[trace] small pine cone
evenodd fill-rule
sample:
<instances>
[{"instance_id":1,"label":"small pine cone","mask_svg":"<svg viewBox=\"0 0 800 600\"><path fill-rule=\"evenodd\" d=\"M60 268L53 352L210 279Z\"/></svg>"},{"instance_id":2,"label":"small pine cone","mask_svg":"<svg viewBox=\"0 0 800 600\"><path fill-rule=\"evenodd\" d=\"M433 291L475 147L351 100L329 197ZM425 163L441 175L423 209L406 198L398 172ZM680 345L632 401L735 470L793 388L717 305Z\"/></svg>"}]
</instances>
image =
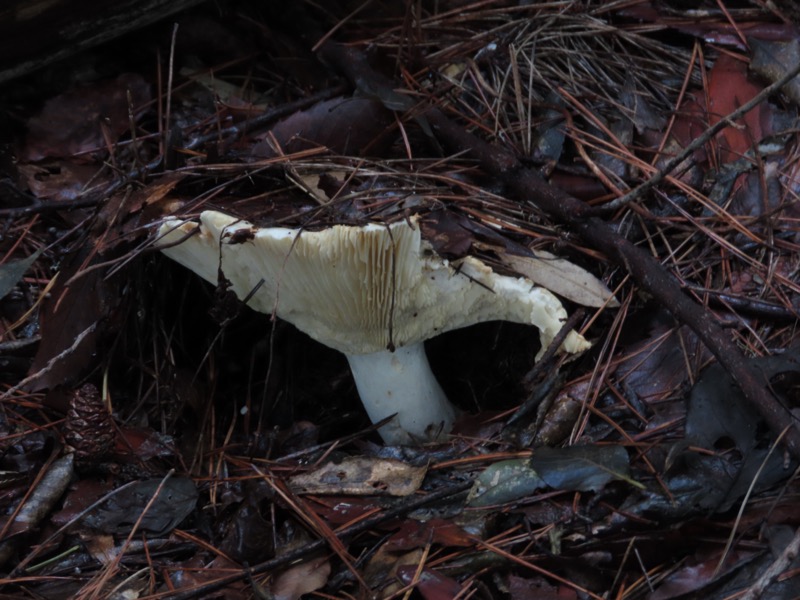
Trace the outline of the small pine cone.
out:
<instances>
[{"instance_id":1,"label":"small pine cone","mask_svg":"<svg viewBox=\"0 0 800 600\"><path fill-rule=\"evenodd\" d=\"M75 451L76 458L84 462L96 460L101 458L108 454L114 445L116 433L112 418L103 402L99 390L92 384L88 383L71 392L70 405L65 426L65 438L67 442Z\"/></svg>"}]
</instances>

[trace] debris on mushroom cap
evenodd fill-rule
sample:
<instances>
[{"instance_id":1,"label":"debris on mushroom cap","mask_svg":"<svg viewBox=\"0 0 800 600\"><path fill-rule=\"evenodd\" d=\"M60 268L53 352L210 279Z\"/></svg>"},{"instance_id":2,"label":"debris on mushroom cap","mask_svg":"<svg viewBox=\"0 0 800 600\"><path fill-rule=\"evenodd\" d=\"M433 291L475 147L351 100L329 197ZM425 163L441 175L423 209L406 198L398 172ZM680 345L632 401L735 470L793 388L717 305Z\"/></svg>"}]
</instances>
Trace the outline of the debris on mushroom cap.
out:
<instances>
[{"instance_id":1,"label":"debris on mushroom cap","mask_svg":"<svg viewBox=\"0 0 800 600\"><path fill-rule=\"evenodd\" d=\"M216 284L219 265L239 298L245 298L258 287L247 303L259 312L275 313L324 344L348 354L365 354L418 343L440 333L489 320L505 320L538 326L543 350L548 346L568 316L560 301L548 290L534 286L528 279L498 275L478 259L467 257L453 264L435 254L422 239L415 222L399 221L389 225L337 226L314 232L276 227L258 228L235 217L214 211L202 212L198 232L188 237L199 225L191 221L167 220L160 228L162 246L186 240L161 251L209 281ZM561 346L567 352L580 352L591 346L579 333L572 331Z\"/></svg>"}]
</instances>

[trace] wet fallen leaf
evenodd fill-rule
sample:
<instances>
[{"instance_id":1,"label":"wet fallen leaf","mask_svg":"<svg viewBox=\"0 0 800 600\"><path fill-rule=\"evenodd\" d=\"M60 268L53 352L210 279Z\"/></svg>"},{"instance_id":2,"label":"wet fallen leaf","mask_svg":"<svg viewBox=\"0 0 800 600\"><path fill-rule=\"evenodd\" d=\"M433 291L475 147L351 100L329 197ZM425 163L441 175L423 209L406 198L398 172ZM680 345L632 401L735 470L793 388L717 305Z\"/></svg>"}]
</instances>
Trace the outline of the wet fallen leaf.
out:
<instances>
[{"instance_id":1,"label":"wet fallen leaf","mask_svg":"<svg viewBox=\"0 0 800 600\"><path fill-rule=\"evenodd\" d=\"M426 467L414 467L400 461L388 459L378 459L366 457L349 457L339 462L332 462L312 471L292 477L289 482L294 492L314 494L335 494L407 496L414 493L420 486L427 470Z\"/></svg>"},{"instance_id":2,"label":"wet fallen leaf","mask_svg":"<svg viewBox=\"0 0 800 600\"><path fill-rule=\"evenodd\" d=\"M109 534L93 534L88 536L85 545L90 555L100 564L106 565L112 562L118 554L116 550L113 536Z\"/></svg>"},{"instance_id":3,"label":"wet fallen leaf","mask_svg":"<svg viewBox=\"0 0 800 600\"><path fill-rule=\"evenodd\" d=\"M273 553L273 524L266 520L259 509L255 500L250 495L244 503L240 504L224 527L225 535L219 547L225 555L236 561L254 563Z\"/></svg>"},{"instance_id":4,"label":"wet fallen leaf","mask_svg":"<svg viewBox=\"0 0 800 600\"><path fill-rule=\"evenodd\" d=\"M371 155L380 155L383 151L379 139L386 128L394 122L394 117L376 101L364 98L336 98L318 104L308 110L299 112L278 123L270 132L284 153L291 153L319 146L325 147L338 154L358 154L365 152ZM256 145L253 150L253 156L258 158L276 156L268 135L264 141Z\"/></svg>"},{"instance_id":5,"label":"wet fallen leaf","mask_svg":"<svg viewBox=\"0 0 800 600\"><path fill-rule=\"evenodd\" d=\"M455 580L431 569L424 568L420 574L415 586L415 589L427 600L451 600L459 596L463 591L463 587ZM403 584L408 585L412 583L417 572L417 567L413 566L404 566L397 569L397 576Z\"/></svg>"},{"instance_id":6,"label":"wet fallen leaf","mask_svg":"<svg viewBox=\"0 0 800 600\"><path fill-rule=\"evenodd\" d=\"M538 118L541 124L537 129L537 138L533 150L533 156L552 165L556 164L561 157L566 138L566 130L564 126L565 117L563 110L565 103L562 97L551 89L546 99L546 106L542 108Z\"/></svg>"},{"instance_id":7,"label":"wet fallen leaf","mask_svg":"<svg viewBox=\"0 0 800 600\"><path fill-rule=\"evenodd\" d=\"M664 324L657 313L645 327L650 330L645 338L631 345L627 350L617 370L617 376L627 392L635 394L640 400L656 407L667 398L680 396L691 376L687 369L687 365L699 364L708 358L709 353L698 341L697 336L687 327L675 328L671 323Z\"/></svg>"},{"instance_id":8,"label":"wet fallen leaf","mask_svg":"<svg viewBox=\"0 0 800 600\"><path fill-rule=\"evenodd\" d=\"M111 175L101 166L80 164L66 160L59 160L36 164L24 164L19 166L20 176L35 197L42 199L65 201L73 201L85 196L108 184Z\"/></svg>"},{"instance_id":9,"label":"wet fallen leaf","mask_svg":"<svg viewBox=\"0 0 800 600\"><path fill-rule=\"evenodd\" d=\"M468 219L462 215L446 210L438 210L425 215L419 222L424 239L433 246L434 250L440 255L450 259L463 257L469 252L475 240L475 234L467 228Z\"/></svg>"},{"instance_id":10,"label":"wet fallen leaf","mask_svg":"<svg viewBox=\"0 0 800 600\"><path fill-rule=\"evenodd\" d=\"M552 584L542 577L525 578L511 574L508 578L507 587L512 600L573 600L577 599L577 595L576 591L563 585L557 586Z\"/></svg>"},{"instance_id":11,"label":"wet fallen leaf","mask_svg":"<svg viewBox=\"0 0 800 600\"><path fill-rule=\"evenodd\" d=\"M515 459L498 462L485 469L476 480L467 500L469 506L480 507L511 502L529 495L541 488L548 487L560 490L597 491L613 480L623 480L633 483L629 476L629 461L626 450L620 446L573 446L561 448L539 448L531 459Z\"/></svg>"},{"instance_id":12,"label":"wet fallen leaf","mask_svg":"<svg viewBox=\"0 0 800 600\"><path fill-rule=\"evenodd\" d=\"M120 533L128 531L138 522L138 529L158 535L164 535L173 529L194 510L198 497L198 493L194 483L190 478L180 477L171 477L165 481L161 479L153 479L139 482L111 497L98 507L87 514L82 521L85 525L99 531L111 533ZM147 513L143 510L151 503Z\"/></svg>"},{"instance_id":13,"label":"wet fallen leaf","mask_svg":"<svg viewBox=\"0 0 800 600\"><path fill-rule=\"evenodd\" d=\"M630 482L629 459L625 448L619 445L612 446L573 446L561 448L551 448L545 447L538 449L530 460L530 466L539 473L543 481L551 488L561 490L598 491L612 480L622 480Z\"/></svg>"},{"instance_id":14,"label":"wet fallen leaf","mask_svg":"<svg viewBox=\"0 0 800 600\"><path fill-rule=\"evenodd\" d=\"M317 514L332 526L337 526L352 523L381 510L382 504L378 498L353 496L352 495L339 498L327 496L321 497L312 497L308 500Z\"/></svg>"},{"instance_id":15,"label":"wet fallen leaf","mask_svg":"<svg viewBox=\"0 0 800 600\"><path fill-rule=\"evenodd\" d=\"M55 526L60 527L66 525L71 521L75 519L93 503L100 499L112 490L112 484L106 481L85 478L74 482L70 487L65 496L61 510L60 510L52 516L51 521Z\"/></svg>"},{"instance_id":16,"label":"wet fallen leaf","mask_svg":"<svg viewBox=\"0 0 800 600\"><path fill-rule=\"evenodd\" d=\"M407 550L424 547L428 543L449 547L467 547L472 545L475 540L455 523L442 519L434 518L426 521L419 521L412 519L407 519L402 523L401 527L385 544L386 550Z\"/></svg>"},{"instance_id":17,"label":"wet fallen leaf","mask_svg":"<svg viewBox=\"0 0 800 600\"><path fill-rule=\"evenodd\" d=\"M95 356L97 343L119 298L115 283L106 279L102 270L96 269L90 271L67 286L66 282L81 269L84 253L79 253L64 264L49 297L43 303L41 314L42 341L33 362L26 385L32 392L64 384L77 379Z\"/></svg>"},{"instance_id":18,"label":"wet fallen leaf","mask_svg":"<svg viewBox=\"0 0 800 600\"><path fill-rule=\"evenodd\" d=\"M46 102L41 112L28 122L29 130L22 156L25 161L37 161L47 157L66 157L106 147L102 127L106 127L114 140L130 128L129 108L134 115L141 114L142 108L150 99L150 87L141 75L128 73L121 75L114 80L95 83L84 87L72 89ZM128 97L130 91L132 106L129 106Z\"/></svg>"},{"instance_id":19,"label":"wet fallen leaf","mask_svg":"<svg viewBox=\"0 0 800 600\"><path fill-rule=\"evenodd\" d=\"M203 71L195 71L185 68L180 71L181 76L193 81L213 94L216 100L223 105L236 109L246 115L250 112L254 115L266 110L269 106L264 103L252 103L246 99L248 95L252 95L252 91L245 89L214 76L213 72Z\"/></svg>"},{"instance_id":20,"label":"wet fallen leaf","mask_svg":"<svg viewBox=\"0 0 800 600\"><path fill-rule=\"evenodd\" d=\"M156 458L163 458L178 455L174 441L171 437L150 429L140 429L128 427L122 427L119 431L115 452L120 458L131 457L137 461L146 461Z\"/></svg>"},{"instance_id":21,"label":"wet fallen leaf","mask_svg":"<svg viewBox=\"0 0 800 600\"><path fill-rule=\"evenodd\" d=\"M12 537L16 534L22 534L38 526L54 507L66 490L73 475L74 459L73 454L69 454L52 462L29 497L14 516L13 520L6 530L6 539L0 543L0 565L4 564L11 556L19 540Z\"/></svg>"},{"instance_id":22,"label":"wet fallen leaf","mask_svg":"<svg viewBox=\"0 0 800 600\"><path fill-rule=\"evenodd\" d=\"M323 587L326 583L331 571L330 562L324 557L319 557L296 565L280 574L273 583L271 591L275 600L297 600L305 594L309 594Z\"/></svg>"},{"instance_id":23,"label":"wet fallen leaf","mask_svg":"<svg viewBox=\"0 0 800 600\"><path fill-rule=\"evenodd\" d=\"M782 78L800 61L800 40L793 36L788 41L767 41L756 38L749 38L748 40L752 53L750 69L772 83ZM800 78L796 77L781 89L795 104L800 105Z\"/></svg>"},{"instance_id":24,"label":"wet fallen leaf","mask_svg":"<svg viewBox=\"0 0 800 600\"><path fill-rule=\"evenodd\" d=\"M720 579L729 577L730 572L749 560L753 556L753 552L734 550L728 556L724 569L718 570L721 556L717 553L709 557L691 559L688 564L671 573L655 592L650 596L650 600L666 600L683 597L692 592L700 590L710 583Z\"/></svg>"}]
</instances>

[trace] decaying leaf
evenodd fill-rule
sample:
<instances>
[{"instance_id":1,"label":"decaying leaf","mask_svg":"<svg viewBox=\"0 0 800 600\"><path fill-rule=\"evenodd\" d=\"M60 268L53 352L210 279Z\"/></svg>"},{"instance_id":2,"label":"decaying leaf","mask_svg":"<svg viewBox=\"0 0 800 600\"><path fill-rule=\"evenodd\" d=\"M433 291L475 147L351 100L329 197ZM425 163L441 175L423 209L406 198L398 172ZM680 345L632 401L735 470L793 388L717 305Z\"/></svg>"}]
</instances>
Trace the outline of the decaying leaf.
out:
<instances>
[{"instance_id":1,"label":"decaying leaf","mask_svg":"<svg viewBox=\"0 0 800 600\"><path fill-rule=\"evenodd\" d=\"M337 502L321 502L310 499L314 504L314 511L323 519L332 526L339 526L349 524L357 521L379 510L383 507L383 503L382 499L372 496L357 496L349 495Z\"/></svg>"},{"instance_id":2,"label":"decaying leaf","mask_svg":"<svg viewBox=\"0 0 800 600\"><path fill-rule=\"evenodd\" d=\"M104 273L98 269L91 270L79 277L70 286L65 283L80 271L85 256L84 252L74 255L63 267L50 295L43 304L41 314L42 340L30 371L31 375L24 381L32 392L60 385L77 379L94 357L97 349L96 345L104 330L107 320L119 302L119 292L115 282L104 279Z\"/></svg>"},{"instance_id":3,"label":"decaying leaf","mask_svg":"<svg viewBox=\"0 0 800 600\"><path fill-rule=\"evenodd\" d=\"M625 384L625 389L650 405L658 407L660 403L671 397L678 397L691 376L686 365L699 364L708 358L709 353L698 340L696 335L686 326L676 328L672 323L663 323L661 314L655 313L645 327L649 331L646 337L628 347L617 371L617 377Z\"/></svg>"},{"instance_id":4,"label":"decaying leaf","mask_svg":"<svg viewBox=\"0 0 800 600\"><path fill-rule=\"evenodd\" d=\"M497 462L486 468L476 480L467 500L468 505L474 507L482 507L509 502L532 494L538 489L545 487L545 483L531 467L527 459L514 459Z\"/></svg>"},{"instance_id":5,"label":"decaying leaf","mask_svg":"<svg viewBox=\"0 0 800 600\"><path fill-rule=\"evenodd\" d=\"M415 492L421 484L427 470L427 467L414 467L397 460L362 457L350 457L338 462L331 462L313 471L292 477L289 482L294 492L314 494L337 494L406 496Z\"/></svg>"},{"instance_id":6,"label":"decaying leaf","mask_svg":"<svg viewBox=\"0 0 800 600\"><path fill-rule=\"evenodd\" d=\"M620 444L611 446L573 446L562 448L539 448L530 460L530 467L537 471L547 486L554 489L584 491L597 491L613 480L623 480L633 484L629 471L629 460L626 450Z\"/></svg>"},{"instance_id":7,"label":"decaying leaf","mask_svg":"<svg viewBox=\"0 0 800 600\"><path fill-rule=\"evenodd\" d=\"M605 284L586 270L566 260L544 251L536 251L535 256L530 257L504 253L500 254L501 260L514 270L532 281L536 284L579 304L592 307L600 307L605 305L611 307L618 307L619 303Z\"/></svg>"},{"instance_id":8,"label":"decaying leaf","mask_svg":"<svg viewBox=\"0 0 800 600\"><path fill-rule=\"evenodd\" d=\"M307 110L297 112L275 125L266 140L253 147L253 156L258 158L276 156L276 150L273 146L270 136L284 153L292 153L319 146L327 147L334 152L344 154L366 152L372 155L379 155L383 152L379 139L386 128L394 122L392 114L384 109L379 102L365 98L335 98L318 104Z\"/></svg>"},{"instance_id":9,"label":"decaying leaf","mask_svg":"<svg viewBox=\"0 0 800 600\"><path fill-rule=\"evenodd\" d=\"M385 549L395 551L424 547L428 543L449 547L466 547L475 543L472 537L460 527L451 521L437 518L433 518L423 521L419 521L412 519L406 519L402 524L400 529L384 545Z\"/></svg>"},{"instance_id":10,"label":"decaying leaf","mask_svg":"<svg viewBox=\"0 0 800 600\"><path fill-rule=\"evenodd\" d=\"M577 381L562 388L557 394L551 405L543 417L535 419L521 434L520 440L524 444L536 447L555 446L562 443L570 434L583 408L583 399L588 395L590 384L586 381Z\"/></svg>"},{"instance_id":11,"label":"decaying leaf","mask_svg":"<svg viewBox=\"0 0 800 600\"><path fill-rule=\"evenodd\" d=\"M154 479L142 481L111 497L99 507L89 512L83 520L84 524L96 530L111 533L119 533L129 531L138 521L138 529L150 532L156 535L166 534L173 529L194 510L198 497L198 493L194 483L189 477L171 477L162 483L163 479ZM151 503L152 498L158 491L157 498ZM149 503L149 509L144 512Z\"/></svg>"},{"instance_id":12,"label":"decaying leaf","mask_svg":"<svg viewBox=\"0 0 800 600\"><path fill-rule=\"evenodd\" d=\"M272 593L275 600L296 600L321 588L326 584L331 571L330 562L324 557L320 557L300 563L281 573L272 584Z\"/></svg>"},{"instance_id":13,"label":"decaying leaf","mask_svg":"<svg viewBox=\"0 0 800 600\"><path fill-rule=\"evenodd\" d=\"M520 499L544 487L562 490L597 491L612 480L624 480L632 483L629 477L629 462L627 453L622 446L574 446L562 448L540 448L532 459L516 459L501 461L490 466L477 478L468 498L468 506L479 507L505 503Z\"/></svg>"},{"instance_id":14,"label":"decaying leaf","mask_svg":"<svg viewBox=\"0 0 800 600\"><path fill-rule=\"evenodd\" d=\"M99 193L101 189L109 183L110 177L103 167L91 164L82 164L66 159L61 160L51 160L46 163L26 164L19 165L19 172L22 180L36 198L67 202L75 201L90 194Z\"/></svg>"},{"instance_id":15,"label":"decaying leaf","mask_svg":"<svg viewBox=\"0 0 800 600\"><path fill-rule=\"evenodd\" d=\"M85 543L88 552L98 563L103 565L110 564L119 555L115 546L114 537L110 534L95 533L89 536Z\"/></svg>"}]
</instances>

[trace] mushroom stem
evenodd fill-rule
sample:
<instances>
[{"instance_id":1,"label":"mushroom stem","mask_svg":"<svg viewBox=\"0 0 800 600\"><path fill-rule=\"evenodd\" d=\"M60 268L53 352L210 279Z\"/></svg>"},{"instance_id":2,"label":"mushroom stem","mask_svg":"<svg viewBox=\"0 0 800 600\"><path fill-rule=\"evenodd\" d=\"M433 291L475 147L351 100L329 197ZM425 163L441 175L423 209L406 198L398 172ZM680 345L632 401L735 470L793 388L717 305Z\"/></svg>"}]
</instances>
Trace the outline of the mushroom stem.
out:
<instances>
[{"instance_id":1,"label":"mushroom stem","mask_svg":"<svg viewBox=\"0 0 800 600\"><path fill-rule=\"evenodd\" d=\"M420 342L399 348L393 352L386 350L368 354L347 356L361 400L372 422L378 422L396 413L396 417L378 431L386 443L396 445L435 439L438 433L449 433L456 416L456 409L449 401L431 370L424 348L424 343Z\"/></svg>"}]
</instances>

